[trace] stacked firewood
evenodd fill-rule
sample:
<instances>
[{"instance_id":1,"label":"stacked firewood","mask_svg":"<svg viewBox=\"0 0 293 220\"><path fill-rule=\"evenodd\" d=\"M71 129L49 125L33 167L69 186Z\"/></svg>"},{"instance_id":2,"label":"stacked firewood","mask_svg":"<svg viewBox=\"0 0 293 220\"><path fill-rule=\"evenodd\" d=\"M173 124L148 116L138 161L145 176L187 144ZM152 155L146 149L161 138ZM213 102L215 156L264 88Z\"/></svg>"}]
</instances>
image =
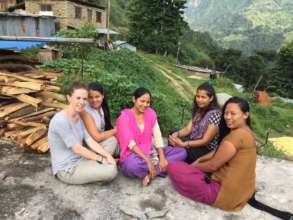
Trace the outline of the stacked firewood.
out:
<instances>
[{"instance_id":1,"label":"stacked firewood","mask_svg":"<svg viewBox=\"0 0 293 220\"><path fill-rule=\"evenodd\" d=\"M62 76L62 73L50 72L44 72L34 71L20 74L4 72L0 71L0 139L7 139L14 142L21 147L29 147L40 152L48 152L48 141L47 136L48 124L53 115L58 111L66 107L65 103L65 96L57 93L59 92L61 87L59 83L55 82L56 78Z\"/></svg>"}]
</instances>

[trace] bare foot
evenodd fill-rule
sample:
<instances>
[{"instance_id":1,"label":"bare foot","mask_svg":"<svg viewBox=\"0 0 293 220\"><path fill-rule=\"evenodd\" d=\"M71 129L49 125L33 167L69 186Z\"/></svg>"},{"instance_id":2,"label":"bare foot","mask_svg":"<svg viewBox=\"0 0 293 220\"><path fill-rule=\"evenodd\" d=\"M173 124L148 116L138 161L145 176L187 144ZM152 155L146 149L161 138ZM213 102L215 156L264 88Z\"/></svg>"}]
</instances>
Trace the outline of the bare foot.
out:
<instances>
[{"instance_id":1,"label":"bare foot","mask_svg":"<svg viewBox=\"0 0 293 220\"><path fill-rule=\"evenodd\" d=\"M142 184L143 184L143 188L144 187L148 186L151 180L149 176L150 175L146 175L143 179Z\"/></svg>"}]
</instances>

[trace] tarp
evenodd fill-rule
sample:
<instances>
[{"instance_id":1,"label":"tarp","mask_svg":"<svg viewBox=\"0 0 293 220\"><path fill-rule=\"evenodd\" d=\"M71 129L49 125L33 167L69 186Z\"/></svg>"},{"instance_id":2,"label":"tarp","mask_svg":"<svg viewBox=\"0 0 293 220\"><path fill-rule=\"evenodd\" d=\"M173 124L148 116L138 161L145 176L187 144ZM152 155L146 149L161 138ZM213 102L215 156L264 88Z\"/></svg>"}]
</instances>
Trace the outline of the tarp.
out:
<instances>
[{"instance_id":1,"label":"tarp","mask_svg":"<svg viewBox=\"0 0 293 220\"><path fill-rule=\"evenodd\" d=\"M46 42L39 42L35 41L37 42L20 41L8 41L0 40L0 48L22 49L29 48L35 46L42 46L46 44Z\"/></svg>"},{"instance_id":2,"label":"tarp","mask_svg":"<svg viewBox=\"0 0 293 220\"><path fill-rule=\"evenodd\" d=\"M271 141L276 149L283 151L285 154L291 157L293 157L293 137L285 136L284 137L274 138L269 138L269 141Z\"/></svg>"}]
</instances>

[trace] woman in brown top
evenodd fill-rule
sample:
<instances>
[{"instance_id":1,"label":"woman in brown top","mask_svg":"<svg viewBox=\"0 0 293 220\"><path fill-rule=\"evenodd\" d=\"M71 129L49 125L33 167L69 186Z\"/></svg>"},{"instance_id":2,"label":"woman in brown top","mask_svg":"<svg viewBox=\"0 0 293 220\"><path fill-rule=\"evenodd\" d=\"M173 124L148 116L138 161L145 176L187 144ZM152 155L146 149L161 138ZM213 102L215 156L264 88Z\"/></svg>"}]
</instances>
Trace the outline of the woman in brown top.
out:
<instances>
[{"instance_id":1,"label":"woman in brown top","mask_svg":"<svg viewBox=\"0 0 293 220\"><path fill-rule=\"evenodd\" d=\"M256 150L255 137L250 127L249 106L248 102L238 97L231 97L225 104L223 108L223 113L220 125L220 138L221 142L219 147L215 153L210 153L199 158L191 165L181 162L173 162L168 165L168 170L169 176L176 190L183 195L192 199L198 201L229 211L236 211L242 209L246 203L252 196L255 191L255 180ZM211 176L206 174L211 172Z\"/></svg>"}]
</instances>

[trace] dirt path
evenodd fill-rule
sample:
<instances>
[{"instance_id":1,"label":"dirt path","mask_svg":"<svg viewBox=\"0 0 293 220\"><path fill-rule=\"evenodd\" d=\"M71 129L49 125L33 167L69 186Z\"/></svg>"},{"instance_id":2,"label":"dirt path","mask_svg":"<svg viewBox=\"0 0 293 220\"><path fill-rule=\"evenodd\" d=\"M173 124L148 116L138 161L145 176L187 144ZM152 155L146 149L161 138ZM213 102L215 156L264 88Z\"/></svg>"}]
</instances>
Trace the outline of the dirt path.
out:
<instances>
[{"instance_id":1,"label":"dirt path","mask_svg":"<svg viewBox=\"0 0 293 220\"><path fill-rule=\"evenodd\" d=\"M170 70L165 67L154 62L152 60L145 57L142 57L145 61L149 63L160 73L166 78L168 79L171 84L172 84L179 95L187 101L189 101L192 99L194 92L194 88L187 80L180 76L174 73Z\"/></svg>"},{"instance_id":2,"label":"dirt path","mask_svg":"<svg viewBox=\"0 0 293 220\"><path fill-rule=\"evenodd\" d=\"M156 64L153 66L165 77L173 84L175 89L181 97L185 99L186 101L190 101L191 98L194 90L191 84L186 80L182 77L177 75L170 70L160 65Z\"/></svg>"}]
</instances>

